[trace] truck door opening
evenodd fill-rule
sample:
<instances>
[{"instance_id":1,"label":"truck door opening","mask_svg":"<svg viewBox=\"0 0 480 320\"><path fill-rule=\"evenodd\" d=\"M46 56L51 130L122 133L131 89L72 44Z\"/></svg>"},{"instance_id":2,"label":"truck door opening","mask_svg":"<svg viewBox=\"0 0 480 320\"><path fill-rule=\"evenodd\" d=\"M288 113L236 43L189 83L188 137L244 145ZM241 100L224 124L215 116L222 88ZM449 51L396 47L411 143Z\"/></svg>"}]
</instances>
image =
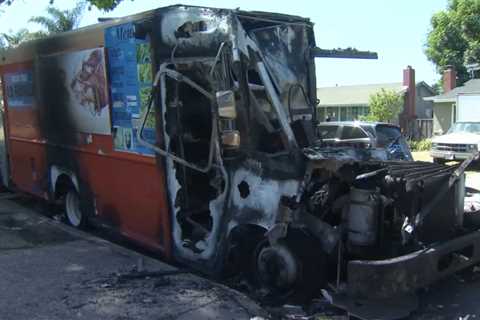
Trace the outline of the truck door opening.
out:
<instances>
[{"instance_id":1,"label":"truck door opening","mask_svg":"<svg viewBox=\"0 0 480 320\"><path fill-rule=\"evenodd\" d=\"M177 81L168 77L166 83L166 130L170 136L170 152L189 162L203 167L207 165L209 159L212 125L211 101L196 89L185 83ZM176 177L181 186L176 196L175 206L179 208L176 218L181 227L184 245L196 250L195 244L205 239L212 230L212 218L210 214L209 202L218 196L218 190L211 185L210 172L201 172L176 163ZM182 74L188 77L210 92L211 90L208 81L205 81L198 68L182 69ZM175 66L181 69L182 66Z\"/></svg>"},{"instance_id":2,"label":"truck door opening","mask_svg":"<svg viewBox=\"0 0 480 320\"><path fill-rule=\"evenodd\" d=\"M173 166L168 174L178 183L178 188L169 187L171 195L174 215L174 228L178 225L181 234L180 239L183 247L191 249L195 253L201 253L206 247L206 240L214 230L214 220L210 207L211 202L222 194L225 188L225 183L220 170L212 165L214 155L217 149L217 126L214 108L212 81L208 77L211 64L198 61L191 61L165 65L160 68L162 76L160 95L164 127L166 135L164 150L157 150L157 152L173 160Z\"/></svg>"}]
</instances>

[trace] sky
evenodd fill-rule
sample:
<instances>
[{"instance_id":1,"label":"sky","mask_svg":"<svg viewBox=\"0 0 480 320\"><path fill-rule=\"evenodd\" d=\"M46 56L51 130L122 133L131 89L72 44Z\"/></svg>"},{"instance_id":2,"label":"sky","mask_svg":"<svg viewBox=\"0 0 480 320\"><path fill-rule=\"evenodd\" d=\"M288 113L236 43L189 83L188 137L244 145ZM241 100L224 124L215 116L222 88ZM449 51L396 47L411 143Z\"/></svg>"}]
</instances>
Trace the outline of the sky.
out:
<instances>
[{"instance_id":1,"label":"sky","mask_svg":"<svg viewBox=\"0 0 480 320\"><path fill-rule=\"evenodd\" d=\"M120 17L159 7L178 3L194 5L248 10L269 11L298 15L310 18L315 24L314 28L317 46L325 49L354 47L360 50L378 51L379 60L316 59L317 86L322 87L328 86L399 82L403 79L403 69L410 64L416 71L416 80L434 84L439 78L434 65L428 61L424 53L424 47L430 26L430 18L434 13L446 8L447 0L298 0L291 1L273 0L225 0L221 1L207 0L124 0L114 11L106 13L95 9L85 12L81 22L81 26L97 23L97 17ZM42 15L50 0L15 0L11 6L2 6L0 14L0 33L5 33L27 27L32 31L38 29L37 25L27 22L31 16ZM76 0L55 0L54 5L62 9L72 8L75 4Z\"/></svg>"}]
</instances>

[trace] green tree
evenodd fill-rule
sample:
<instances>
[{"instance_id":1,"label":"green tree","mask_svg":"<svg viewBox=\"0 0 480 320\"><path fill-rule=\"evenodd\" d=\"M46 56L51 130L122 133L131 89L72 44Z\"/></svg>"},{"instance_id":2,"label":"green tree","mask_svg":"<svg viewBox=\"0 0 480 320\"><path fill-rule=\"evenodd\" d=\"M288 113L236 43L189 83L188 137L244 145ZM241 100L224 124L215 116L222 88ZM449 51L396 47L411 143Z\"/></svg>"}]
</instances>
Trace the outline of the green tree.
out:
<instances>
[{"instance_id":1,"label":"green tree","mask_svg":"<svg viewBox=\"0 0 480 320\"><path fill-rule=\"evenodd\" d=\"M99 9L103 10L108 11L112 10L118 6L123 0L88 0L89 3Z\"/></svg>"},{"instance_id":2,"label":"green tree","mask_svg":"<svg viewBox=\"0 0 480 320\"><path fill-rule=\"evenodd\" d=\"M31 32L27 29L23 28L15 32L12 32L0 34L0 50L11 47L16 47L23 42L40 38L47 36L47 35L62 32L69 31L78 27L85 5L85 2L79 2L76 7L70 10L60 10L52 6L50 6L46 9L48 16L39 16L33 17L28 21L42 25L46 29L43 31Z\"/></svg>"},{"instance_id":3,"label":"green tree","mask_svg":"<svg viewBox=\"0 0 480 320\"><path fill-rule=\"evenodd\" d=\"M6 48L7 46L6 42L3 35L0 35L0 52Z\"/></svg>"},{"instance_id":4,"label":"green tree","mask_svg":"<svg viewBox=\"0 0 480 320\"><path fill-rule=\"evenodd\" d=\"M87 2L90 6L94 6L102 10L108 11L112 10L118 6L123 0L87 0ZM8 5L12 4L15 0L0 0L0 5L4 4ZM54 0L50 0L50 4L54 4Z\"/></svg>"},{"instance_id":5,"label":"green tree","mask_svg":"<svg viewBox=\"0 0 480 320\"><path fill-rule=\"evenodd\" d=\"M82 17L83 12L85 8L85 2L79 2L73 9L69 10L61 10L53 6L49 6L46 10L48 15L46 16L36 16L32 17L29 21L38 24L42 26L46 29L46 34L52 34L64 32L72 30L78 27Z\"/></svg>"},{"instance_id":6,"label":"green tree","mask_svg":"<svg viewBox=\"0 0 480 320\"><path fill-rule=\"evenodd\" d=\"M45 35L40 32L29 32L29 30L25 28L23 28L15 32L10 31L9 33L4 33L0 35L0 48L3 45L4 48L16 47L22 43L23 42L39 38Z\"/></svg>"},{"instance_id":7,"label":"green tree","mask_svg":"<svg viewBox=\"0 0 480 320\"><path fill-rule=\"evenodd\" d=\"M447 65L451 65L456 68L460 84L469 79L465 64L480 62L480 39L478 35L480 34L480 0L449 0L446 10L434 14L431 19L431 29L428 33L425 48L425 53L428 59L436 65L439 72L442 73Z\"/></svg>"},{"instance_id":8,"label":"green tree","mask_svg":"<svg viewBox=\"0 0 480 320\"><path fill-rule=\"evenodd\" d=\"M380 91L374 94L370 95L369 100L369 113L365 116L361 120L370 121L391 122L397 119L399 114L402 110L403 104L403 97L392 90L381 89Z\"/></svg>"}]
</instances>

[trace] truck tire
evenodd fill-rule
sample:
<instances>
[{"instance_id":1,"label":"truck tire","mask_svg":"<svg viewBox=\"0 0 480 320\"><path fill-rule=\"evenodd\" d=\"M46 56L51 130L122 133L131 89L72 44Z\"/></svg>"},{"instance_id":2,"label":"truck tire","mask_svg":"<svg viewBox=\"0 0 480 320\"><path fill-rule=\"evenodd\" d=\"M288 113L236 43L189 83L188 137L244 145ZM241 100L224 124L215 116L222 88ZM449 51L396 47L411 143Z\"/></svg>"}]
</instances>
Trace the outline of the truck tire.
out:
<instances>
[{"instance_id":1,"label":"truck tire","mask_svg":"<svg viewBox=\"0 0 480 320\"><path fill-rule=\"evenodd\" d=\"M313 256L311 248L316 248L304 239L297 246L291 241L282 241L274 246L270 246L267 240L261 241L254 252L255 262L254 270L258 286L268 289L274 300L286 298L297 303L302 303L310 299L319 293L320 288L322 288L326 281L327 272L326 257L318 249Z\"/></svg>"},{"instance_id":2,"label":"truck tire","mask_svg":"<svg viewBox=\"0 0 480 320\"><path fill-rule=\"evenodd\" d=\"M72 226L79 229L84 229L87 225L87 219L86 215L82 212L80 204L80 198L76 190L72 189L68 191L68 192L65 198L65 215L67 223Z\"/></svg>"}]
</instances>

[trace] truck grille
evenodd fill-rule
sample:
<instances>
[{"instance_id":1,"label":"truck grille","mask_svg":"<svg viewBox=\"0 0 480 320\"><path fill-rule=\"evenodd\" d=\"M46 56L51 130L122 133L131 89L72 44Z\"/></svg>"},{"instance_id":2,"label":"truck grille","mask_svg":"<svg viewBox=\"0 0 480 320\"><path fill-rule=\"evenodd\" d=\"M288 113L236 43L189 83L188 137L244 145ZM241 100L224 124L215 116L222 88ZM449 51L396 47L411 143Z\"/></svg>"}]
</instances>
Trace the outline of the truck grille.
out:
<instances>
[{"instance_id":1,"label":"truck grille","mask_svg":"<svg viewBox=\"0 0 480 320\"><path fill-rule=\"evenodd\" d=\"M437 150L444 151L463 152L467 152L467 144L455 144L439 143L436 148Z\"/></svg>"}]
</instances>

